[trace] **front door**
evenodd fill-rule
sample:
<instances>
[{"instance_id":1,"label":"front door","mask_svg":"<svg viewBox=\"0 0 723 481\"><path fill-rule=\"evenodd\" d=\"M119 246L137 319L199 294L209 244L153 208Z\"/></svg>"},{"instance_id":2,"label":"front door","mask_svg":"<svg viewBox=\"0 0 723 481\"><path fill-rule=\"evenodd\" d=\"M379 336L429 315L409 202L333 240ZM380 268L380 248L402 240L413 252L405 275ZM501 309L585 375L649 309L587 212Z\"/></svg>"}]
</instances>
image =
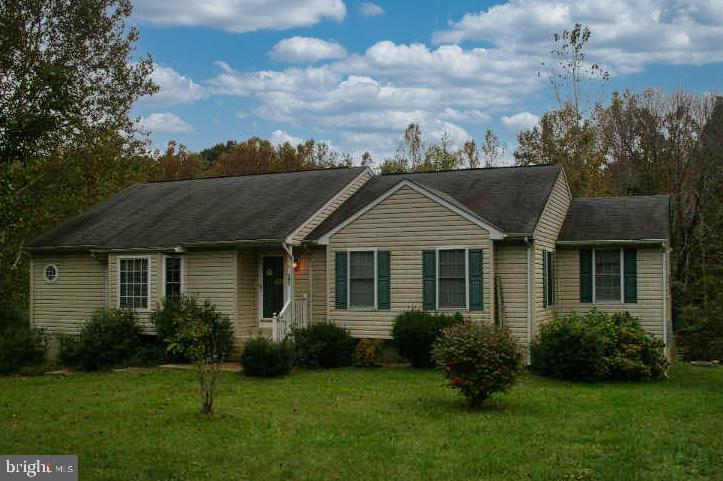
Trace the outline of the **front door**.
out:
<instances>
[{"instance_id":1,"label":"front door","mask_svg":"<svg viewBox=\"0 0 723 481\"><path fill-rule=\"evenodd\" d=\"M283 307L284 296L283 267L283 257L263 257L262 264L262 280L263 310L262 317L266 319L271 319L275 312L277 315Z\"/></svg>"}]
</instances>

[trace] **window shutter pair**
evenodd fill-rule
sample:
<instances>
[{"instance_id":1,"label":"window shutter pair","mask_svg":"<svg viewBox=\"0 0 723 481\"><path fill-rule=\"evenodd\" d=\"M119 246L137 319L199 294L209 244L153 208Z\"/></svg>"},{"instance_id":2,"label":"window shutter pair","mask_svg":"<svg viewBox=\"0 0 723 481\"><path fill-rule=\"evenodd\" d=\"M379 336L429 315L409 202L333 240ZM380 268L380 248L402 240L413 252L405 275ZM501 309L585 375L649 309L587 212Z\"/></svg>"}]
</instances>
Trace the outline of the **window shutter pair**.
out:
<instances>
[{"instance_id":1,"label":"window shutter pair","mask_svg":"<svg viewBox=\"0 0 723 481\"><path fill-rule=\"evenodd\" d=\"M468 281L469 295L469 310L483 310L483 255L482 250L478 249L468 250L468 261L469 277ZM426 250L422 252L423 310L435 310L437 307L437 254L436 250Z\"/></svg>"},{"instance_id":2,"label":"window shutter pair","mask_svg":"<svg viewBox=\"0 0 723 481\"><path fill-rule=\"evenodd\" d=\"M377 251L377 309L390 309L390 251ZM335 257L335 309L347 309L348 305L347 295L348 291L347 283L348 281L347 262L348 252L336 252Z\"/></svg>"},{"instance_id":3,"label":"window shutter pair","mask_svg":"<svg viewBox=\"0 0 723 481\"><path fill-rule=\"evenodd\" d=\"M623 298L625 303L637 303L637 248L626 248L623 252L623 280L624 292ZM592 249L580 249L579 253L580 259L580 302L585 303L591 303L593 298L593 282Z\"/></svg>"}]
</instances>

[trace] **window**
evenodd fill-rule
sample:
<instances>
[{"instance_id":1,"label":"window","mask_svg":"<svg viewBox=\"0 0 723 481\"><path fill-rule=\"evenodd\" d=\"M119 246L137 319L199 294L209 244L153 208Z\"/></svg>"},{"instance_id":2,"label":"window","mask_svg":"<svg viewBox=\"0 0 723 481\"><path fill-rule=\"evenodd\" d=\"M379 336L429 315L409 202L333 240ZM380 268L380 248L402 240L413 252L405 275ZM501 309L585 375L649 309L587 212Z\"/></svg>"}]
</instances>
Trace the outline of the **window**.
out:
<instances>
[{"instance_id":1,"label":"window","mask_svg":"<svg viewBox=\"0 0 723 481\"><path fill-rule=\"evenodd\" d=\"M555 301L555 254L551 251L543 251L543 273L544 307L554 306Z\"/></svg>"},{"instance_id":2,"label":"window","mask_svg":"<svg viewBox=\"0 0 723 481\"><path fill-rule=\"evenodd\" d=\"M123 308L140 309L148 309L148 266L149 262L148 258L119 258L119 307Z\"/></svg>"},{"instance_id":3,"label":"window","mask_svg":"<svg viewBox=\"0 0 723 481\"><path fill-rule=\"evenodd\" d=\"M47 283L54 283L57 279L58 275L58 271L57 266L53 265L54 264L50 264L45 267L44 272L44 277Z\"/></svg>"},{"instance_id":4,"label":"window","mask_svg":"<svg viewBox=\"0 0 723 481\"><path fill-rule=\"evenodd\" d=\"M181 288L181 278L182 272L181 261L181 257L172 257L168 256L164 258L164 293L165 299L170 301L179 299L182 291Z\"/></svg>"},{"instance_id":5,"label":"window","mask_svg":"<svg viewBox=\"0 0 723 481\"><path fill-rule=\"evenodd\" d=\"M444 250L439 250L438 257L438 307L442 309L461 308L467 308L467 268L466 261L467 257L465 249L446 249Z\"/></svg>"},{"instance_id":6,"label":"window","mask_svg":"<svg viewBox=\"0 0 723 481\"><path fill-rule=\"evenodd\" d=\"M605 301L621 301L621 253L620 249L594 249L594 294L596 302Z\"/></svg>"},{"instance_id":7,"label":"window","mask_svg":"<svg viewBox=\"0 0 723 481\"><path fill-rule=\"evenodd\" d=\"M374 308L376 305L375 292L375 251L351 251L349 254L349 304L352 308L357 307Z\"/></svg>"}]
</instances>

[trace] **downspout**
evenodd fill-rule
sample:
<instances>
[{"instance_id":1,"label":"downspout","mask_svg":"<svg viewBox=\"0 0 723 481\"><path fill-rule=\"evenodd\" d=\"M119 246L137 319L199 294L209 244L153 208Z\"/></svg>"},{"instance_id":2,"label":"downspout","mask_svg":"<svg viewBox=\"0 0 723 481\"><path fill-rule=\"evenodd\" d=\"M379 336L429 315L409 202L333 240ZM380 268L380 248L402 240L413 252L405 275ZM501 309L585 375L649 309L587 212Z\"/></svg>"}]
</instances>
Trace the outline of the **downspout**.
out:
<instances>
[{"instance_id":1,"label":"downspout","mask_svg":"<svg viewBox=\"0 0 723 481\"><path fill-rule=\"evenodd\" d=\"M669 357L669 350L667 334L667 319L668 285L668 277L667 272L668 268L667 257L667 245L663 243L662 256L662 302L662 323L663 341L666 349L666 353Z\"/></svg>"},{"instance_id":2,"label":"downspout","mask_svg":"<svg viewBox=\"0 0 723 481\"><path fill-rule=\"evenodd\" d=\"M530 241L528 236L525 236L524 241L527 248L527 364L530 365L530 348L532 340L533 324L534 319L533 316L533 255L532 244Z\"/></svg>"},{"instance_id":3,"label":"downspout","mask_svg":"<svg viewBox=\"0 0 723 481\"><path fill-rule=\"evenodd\" d=\"M292 320L295 315L293 312L295 302L294 301L294 289L295 279L293 263L294 263L293 252L293 247L285 242L283 242L282 247L288 255L287 272L287 278L288 280L287 285L288 287L287 300L290 301L290 309L292 313Z\"/></svg>"}]
</instances>

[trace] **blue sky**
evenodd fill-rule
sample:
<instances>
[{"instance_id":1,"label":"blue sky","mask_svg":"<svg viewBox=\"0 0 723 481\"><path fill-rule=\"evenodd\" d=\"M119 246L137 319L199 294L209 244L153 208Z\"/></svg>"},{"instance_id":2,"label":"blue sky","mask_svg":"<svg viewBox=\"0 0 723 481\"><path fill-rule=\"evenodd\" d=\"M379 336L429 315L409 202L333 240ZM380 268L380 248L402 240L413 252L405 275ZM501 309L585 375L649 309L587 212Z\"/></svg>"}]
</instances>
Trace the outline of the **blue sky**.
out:
<instances>
[{"instance_id":1,"label":"blue sky","mask_svg":"<svg viewBox=\"0 0 723 481\"><path fill-rule=\"evenodd\" d=\"M415 1L281 0L216 0L212 2L136 0L133 22L141 29L138 53L150 52L157 65L155 75L162 92L140 101L135 110L157 148L173 138L195 150L230 139L242 139L254 135L278 141L312 138L329 141L336 149L358 155L369 149L377 161L393 152L404 128L410 121L420 122L426 140L433 142L446 132L456 144L471 136L480 140L486 128L492 128L508 145L508 160L518 131L533 124L554 103L540 63L550 61L551 34L582 21L592 30L588 58L606 65L614 76L604 89L595 89L595 95L604 100L612 89L657 87L667 92L681 88L699 93L723 90L723 0L576 1L516 0L501 2L419 0Z\"/></svg>"}]
</instances>

